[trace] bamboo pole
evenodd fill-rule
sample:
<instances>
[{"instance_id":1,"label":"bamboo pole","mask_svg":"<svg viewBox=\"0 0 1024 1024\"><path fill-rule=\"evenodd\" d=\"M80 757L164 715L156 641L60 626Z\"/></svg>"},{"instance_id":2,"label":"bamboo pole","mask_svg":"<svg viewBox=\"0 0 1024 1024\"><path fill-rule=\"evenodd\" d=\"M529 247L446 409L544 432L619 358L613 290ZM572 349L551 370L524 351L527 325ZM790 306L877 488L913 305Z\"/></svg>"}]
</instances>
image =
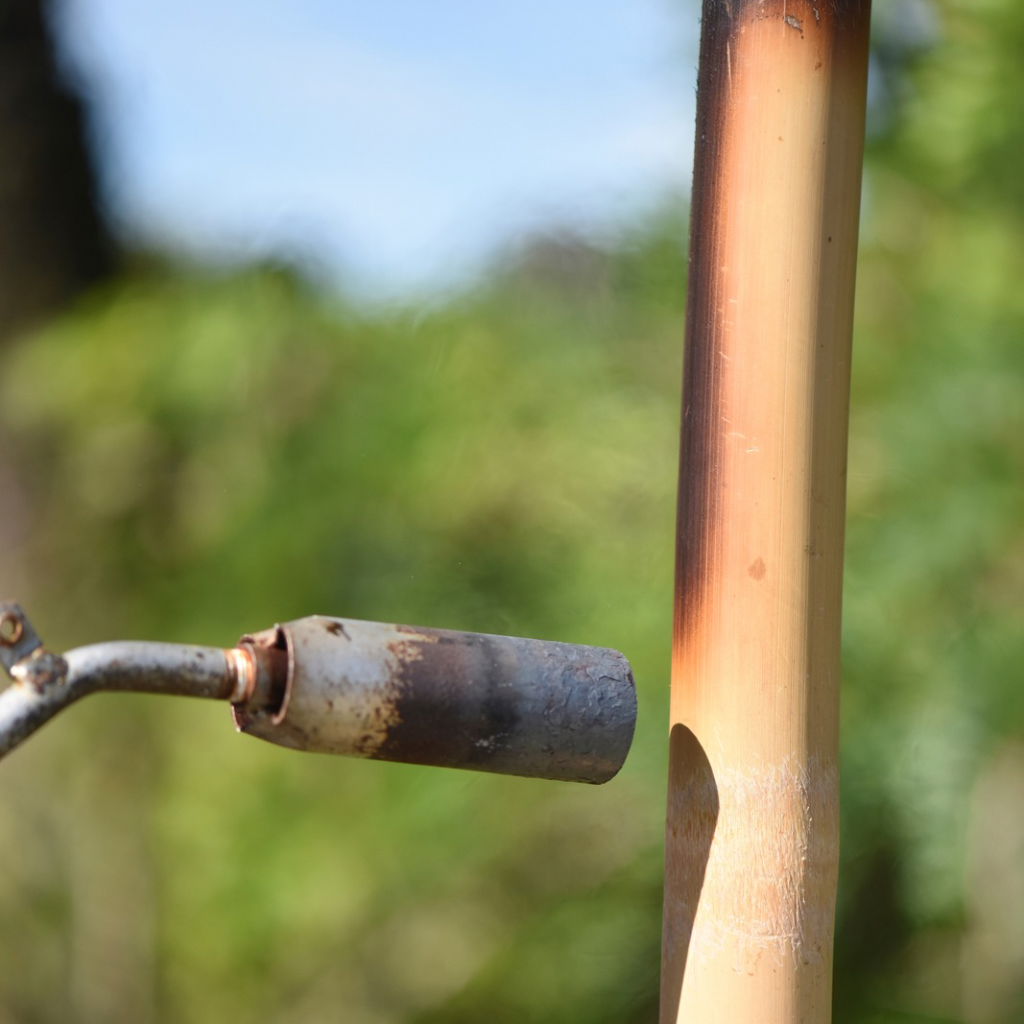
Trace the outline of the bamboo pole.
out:
<instances>
[{"instance_id":1,"label":"bamboo pole","mask_svg":"<svg viewBox=\"0 0 1024 1024\"><path fill-rule=\"evenodd\" d=\"M832 947L838 856L838 718L839 640L851 328L863 142L869 0L704 0L699 79L684 378L673 656L661 1024L827 1024L831 1016Z\"/></svg>"}]
</instances>

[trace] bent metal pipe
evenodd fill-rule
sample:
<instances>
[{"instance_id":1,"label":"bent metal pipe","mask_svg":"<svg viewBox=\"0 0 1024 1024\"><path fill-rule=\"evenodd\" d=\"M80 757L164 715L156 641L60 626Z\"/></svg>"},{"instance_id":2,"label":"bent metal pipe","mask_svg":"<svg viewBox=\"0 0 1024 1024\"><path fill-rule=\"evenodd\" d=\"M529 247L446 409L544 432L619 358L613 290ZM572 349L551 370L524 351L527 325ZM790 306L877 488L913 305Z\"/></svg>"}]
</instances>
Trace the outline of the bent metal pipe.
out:
<instances>
[{"instance_id":1,"label":"bent metal pipe","mask_svg":"<svg viewBox=\"0 0 1024 1024\"><path fill-rule=\"evenodd\" d=\"M18 604L0 602L0 661L15 681L0 693L0 758L66 707L88 694L105 691L140 692L199 697L230 702L238 730L291 749L568 781L602 783L615 776L629 751L636 719L636 697L631 668L623 655L612 650L551 642L314 616L241 638L238 647L225 649L133 641L96 644L57 655L47 651Z\"/></svg>"}]
</instances>

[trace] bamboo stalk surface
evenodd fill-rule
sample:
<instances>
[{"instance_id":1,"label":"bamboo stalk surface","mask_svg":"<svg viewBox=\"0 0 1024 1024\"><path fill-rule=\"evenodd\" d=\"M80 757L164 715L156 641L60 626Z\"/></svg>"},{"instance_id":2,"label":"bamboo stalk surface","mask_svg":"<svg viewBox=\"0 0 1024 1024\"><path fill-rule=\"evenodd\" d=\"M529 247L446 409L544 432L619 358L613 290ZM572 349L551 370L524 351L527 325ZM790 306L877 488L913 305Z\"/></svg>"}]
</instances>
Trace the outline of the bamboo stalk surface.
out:
<instances>
[{"instance_id":1,"label":"bamboo stalk surface","mask_svg":"<svg viewBox=\"0 0 1024 1024\"><path fill-rule=\"evenodd\" d=\"M839 645L850 352L865 108L869 5L855 0L705 0L700 60L680 463L662 979L661 1024L826 1024L831 1018L832 947L838 860L838 753Z\"/></svg>"}]
</instances>

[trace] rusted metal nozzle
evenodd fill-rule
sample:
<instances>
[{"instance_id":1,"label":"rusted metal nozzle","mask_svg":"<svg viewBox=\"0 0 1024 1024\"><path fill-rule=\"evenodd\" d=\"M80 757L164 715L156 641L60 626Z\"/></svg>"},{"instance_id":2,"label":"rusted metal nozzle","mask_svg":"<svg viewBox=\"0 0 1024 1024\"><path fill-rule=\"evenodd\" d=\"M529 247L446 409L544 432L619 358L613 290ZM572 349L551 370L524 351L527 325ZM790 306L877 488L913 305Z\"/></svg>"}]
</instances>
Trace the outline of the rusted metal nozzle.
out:
<instances>
[{"instance_id":1,"label":"rusted metal nozzle","mask_svg":"<svg viewBox=\"0 0 1024 1024\"><path fill-rule=\"evenodd\" d=\"M636 696L630 665L618 651L552 642L312 616L241 640L241 647L251 652L259 669L252 696L234 706L235 723L242 732L293 749L568 781L602 783L612 778L623 764L631 743L636 719Z\"/></svg>"},{"instance_id":2,"label":"rusted metal nozzle","mask_svg":"<svg viewBox=\"0 0 1024 1024\"><path fill-rule=\"evenodd\" d=\"M131 691L211 698L232 702L236 726L244 732L292 749L597 784L614 777L629 751L636 717L636 695L629 663L616 651L551 642L318 617L307 618L243 638L233 650L147 642L104 643L67 651L63 656L47 652L18 605L0 602L0 660L15 682L0 693L0 758L69 704L93 692Z\"/></svg>"}]
</instances>

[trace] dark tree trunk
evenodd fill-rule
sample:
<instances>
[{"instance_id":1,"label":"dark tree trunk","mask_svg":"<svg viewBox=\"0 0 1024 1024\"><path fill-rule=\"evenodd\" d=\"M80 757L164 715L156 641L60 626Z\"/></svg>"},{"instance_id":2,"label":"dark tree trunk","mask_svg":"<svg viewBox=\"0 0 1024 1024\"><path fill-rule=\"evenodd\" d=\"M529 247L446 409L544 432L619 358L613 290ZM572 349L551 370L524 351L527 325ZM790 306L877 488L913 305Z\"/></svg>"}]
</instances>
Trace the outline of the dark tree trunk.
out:
<instances>
[{"instance_id":1,"label":"dark tree trunk","mask_svg":"<svg viewBox=\"0 0 1024 1024\"><path fill-rule=\"evenodd\" d=\"M50 0L0 0L0 341L61 308L85 288L111 272L115 252L102 210L99 184L84 105L60 67L50 22Z\"/></svg>"}]
</instances>

